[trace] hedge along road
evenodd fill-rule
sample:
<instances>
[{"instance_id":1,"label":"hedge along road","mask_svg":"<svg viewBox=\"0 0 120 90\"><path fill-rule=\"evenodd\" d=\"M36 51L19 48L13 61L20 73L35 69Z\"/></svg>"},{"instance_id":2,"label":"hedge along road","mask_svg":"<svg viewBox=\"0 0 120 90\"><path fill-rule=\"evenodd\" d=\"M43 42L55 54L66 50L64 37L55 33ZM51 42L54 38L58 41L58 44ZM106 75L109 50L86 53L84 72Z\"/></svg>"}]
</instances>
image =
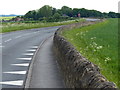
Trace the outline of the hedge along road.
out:
<instances>
[{"instance_id":1,"label":"hedge along road","mask_svg":"<svg viewBox=\"0 0 120 90\"><path fill-rule=\"evenodd\" d=\"M44 40L52 35L54 35L55 31L60 27L58 26L54 27L51 27L36 29L27 30L11 32L2 34L2 41L0 41L0 50L2 50L2 58L0 62L2 63L2 82L1 80L0 85L2 85L2 88L22 88L25 80L26 78L26 74L28 70L30 62L36 50L42 41L44 41ZM93 19L88 19L88 21L93 21ZM96 22L96 19L95 20Z\"/></svg>"}]
</instances>

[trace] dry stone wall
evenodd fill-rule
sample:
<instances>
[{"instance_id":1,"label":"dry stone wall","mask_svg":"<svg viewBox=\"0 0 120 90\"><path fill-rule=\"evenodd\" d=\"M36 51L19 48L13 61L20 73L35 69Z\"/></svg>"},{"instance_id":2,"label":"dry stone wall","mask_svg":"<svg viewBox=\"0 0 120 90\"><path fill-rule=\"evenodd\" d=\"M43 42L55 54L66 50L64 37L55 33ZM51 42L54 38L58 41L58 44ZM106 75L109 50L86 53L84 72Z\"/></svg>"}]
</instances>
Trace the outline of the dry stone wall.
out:
<instances>
[{"instance_id":1,"label":"dry stone wall","mask_svg":"<svg viewBox=\"0 0 120 90\"><path fill-rule=\"evenodd\" d=\"M66 87L71 88L101 88L103 90L107 88L116 88L115 84L113 82L109 82L102 74L101 76L100 70L98 66L92 63L80 54L75 48L76 47L73 47L71 43L70 43L62 36L61 35L61 34L63 30L67 30L71 29L75 27L79 27L88 25L96 23L97 22L84 22L82 23L73 24L66 26L62 27L57 30L54 36L54 46L55 54L57 55L58 59L57 61L59 65L61 71L63 75L65 84L66 84Z\"/></svg>"}]
</instances>

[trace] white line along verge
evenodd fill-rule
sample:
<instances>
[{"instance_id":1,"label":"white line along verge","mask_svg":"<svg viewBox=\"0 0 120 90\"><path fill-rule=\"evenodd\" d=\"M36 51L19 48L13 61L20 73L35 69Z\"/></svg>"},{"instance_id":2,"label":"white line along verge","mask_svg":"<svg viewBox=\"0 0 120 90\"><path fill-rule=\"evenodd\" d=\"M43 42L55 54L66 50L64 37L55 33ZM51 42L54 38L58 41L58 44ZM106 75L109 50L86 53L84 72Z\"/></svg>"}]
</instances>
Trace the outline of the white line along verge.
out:
<instances>
[{"instance_id":1,"label":"white line along verge","mask_svg":"<svg viewBox=\"0 0 120 90\"><path fill-rule=\"evenodd\" d=\"M24 60L32 60L32 58L17 58L15 59Z\"/></svg>"},{"instance_id":2,"label":"white line along verge","mask_svg":"<svg viewBox=\"0 0 120 90\"><path fill-rule=\"evenodd\" d=\"M23 80L19 80L15 81L8 81L0 82L0 84L10 85L21 86L23 85Z\"/></svg>"},{"instance_id":3,"label":"white line along verge","mask_svg":"<svg viewBox=\"0 0 120 90\"><path fill-rule=\"evenodd\" d=\"M10 72L4 72L2 73L13 74L22 74L22 75L26 74L26 71L14 71Z\"/></svg>"},{"instance_id":4,"label":"white line along verge","mask_svg":"<svg viewBox=\"0 0 120 90\"><path fill-rule=\"evenodd\" d=\"M21 54L24 55L34 55L34 53L23 53L25 54Z\"/></svg>"},{"instance_id":5,"label":"white line along verge","mask_svg":"<svg viewBox=\"0 0 120 90\"><path fill-rule=\"evenodd\" d=\"M37 50L35 49L29 49L31 50L27 50L25 51L30 51L35 52Z\"/></svg>"},{"instance_id":6,"label":"white line along verge","mask_svg":"<svg viewBox=\"0 0 120 90\"><path fill-rule=\"evenodd\" d=\"M29 63L25 63L21 64L12 64L10 65L17 66L29 66Z\"/></svg>"},{"instance_id":7,"label":"white line along verge","mask_svg":"<svg viewBox=\"0 0 120 90\"><path fill-rule=\"evenodd\" d=\"M13 39L9 39L3 42L8 42L12 40Z\"/></svg>"}]
</instances>

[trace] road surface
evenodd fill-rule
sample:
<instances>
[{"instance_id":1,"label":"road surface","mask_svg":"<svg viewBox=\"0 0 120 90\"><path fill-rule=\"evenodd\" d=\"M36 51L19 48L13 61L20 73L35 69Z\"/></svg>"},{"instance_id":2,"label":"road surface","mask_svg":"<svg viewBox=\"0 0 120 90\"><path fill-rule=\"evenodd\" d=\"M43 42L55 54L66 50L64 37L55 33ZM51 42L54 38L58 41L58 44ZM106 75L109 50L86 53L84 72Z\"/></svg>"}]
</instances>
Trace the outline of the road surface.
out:
<instances>
[{"instance_id":1,"label":"road surface","mask_svg":"<svg viewBox=\"0 0 120 90\"><path fill-rule=\"evenodd\" d=\"M2 64L2 81L0 81L0 85L2 85L2 88L23 88L24 83L26 79L28 69L33 56L38 47L41 43L42 42L52 35L54 35L55 31L61 26L57 26L55 27L51 27L36 29L27 30L11 32L2 34L2 38L1 36L0 38L2 41L0 40L0 55L2 56L2 60L1 58L0 61ZM59 70L55 69L56 65L54 61L52 61L53 60L46 57L48 56L44 57L42 56L49 55L53 55L53 53L49 52L50 50L50 48L46 48L45 49L45 45L47 47L47 43L51 47L52 45L52 39L51 39L42 47L44 47L44 49L39 50L42 52L39 56L38 54L37 57L36 61L42 63L35 63L33 66L33 75L34 79L32 81L31 79L30 87L43 87L41 88L47 87L51 87L53 88L55 84L54 80L55 80L59 80L60 82L57 82L61 84L57 84L56 82L56 87L63 87L60 78L57 78L58 74L55 75L54 79L50 75L51 75L55 72L56 74L58 71ZM38 79L36 78L36 74L34 74L34 72L39 74L42 73L40 79ZM96 21L99 19L85 19L88 21ZM48 66L45 66L41 64L44 63L48 63ZM40 71L39 73L38 65L39 66L41 66ZM41 83L37 84L33 84L34 82L36 83L37 81ZM48 74L46 73L50 74L48 77L44 75L47 75ZM52 69L47 68L45 67L49 67ZM47 80L50 82L52 83L48 83ZM41 59L41 61L38 60ZM43 60L45 59L46 61ZM51 60L51 62L49 61L50 60ZM41 70L44 69L46 70ZM1 51L2 49L2 53ZM53 73L51 73L52 71ZM43 81L45 82L42 82ZM43 86L40 86L41 85Z\"/></svg>"},{"instance_id":2,"label":"road surface","mask_svg":"<svg viewBox=\"0 0 120 90\"><path fill-rule=\"evenodd\" d=\"M2 86L2 88L23 88L23 85L26 78L26 73L28 69L30 62L34 53L42 41L43 41L47 38L54 34L54 32L60 27L48 27L46 28L34 29L21 31L17 31L8 33L2 34L2 42L0 42L0 49L2 49L2 78L2 82L0 82L0 83Z\"/></svg>"}]
</instances>

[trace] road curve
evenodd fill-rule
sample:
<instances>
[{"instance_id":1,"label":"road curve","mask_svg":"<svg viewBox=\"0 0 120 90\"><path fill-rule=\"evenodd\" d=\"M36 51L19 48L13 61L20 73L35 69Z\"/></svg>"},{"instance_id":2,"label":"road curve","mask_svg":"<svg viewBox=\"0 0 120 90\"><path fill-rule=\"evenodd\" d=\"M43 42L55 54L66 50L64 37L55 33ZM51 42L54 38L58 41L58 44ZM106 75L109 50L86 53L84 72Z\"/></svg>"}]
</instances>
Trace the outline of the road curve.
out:
<instances>
[{"instance_id":1,"label":"road curve","mask_svg":"<svg viewBox=\"0 0 120 90\"><path fill-rule=\"evenodd\" d=\"M54 32L60 27L58 26L54 27L50 27L37 29L26 30L11 32L2 34L2 42L0 42L0 50L2 50L2 81L0 83L2 86L2 88L23 88L23 84L25 80L27 71L28 71L28 68L34 54L34 53L42 41L54 34Z\"/></svg>"},{"instance_id":2,"label":"road curve","mask_svg":"<svg viewBox=\"0 0 120 90\"><path fill-rule=\"evenodd\" d=\"M30 63L34 54L38 47L42 42L43 41L47 39L45 38L51 37L49 36L54 35L55 31L61 26L57 26L55 27L51 27L35 29L28 30L24 30L12 32L1 34L0 35L0 36L2 35L0 42L0 55L2 56L2 60L0 57L0 62L2 62L2 81L0 81L0 87L2 84L2 88L22 88L24 87L23 83L24 84L26 78L26 74L28 70ZM54 67L55 63L54 65L54 62L50 62L52 63L49 63L51 68L55 68ZM99 19L85 19L88 21L96 21ZM51 85L48 83L46 83L47 86ZM45 46L43 50L44 51L46 51ZM36 87L32 83L31 86ZM46 68L46 70L47 70L49 71L50 70ZM51 42L50 47L52 44ZM43 55L45 54L43 53L42 53ZM47 58L45 57L43 57L43 58ZM51 66L53 63L53 66ZM35 75L32 76L35 77ZM52 81L52 80L53 79L49 80ZM31 81L34 82L34 80ZM41 84L43 84L42 81ZM50 40L49 43L51 40L50 38ZM44 72L43 75L45 74ZM44 87L46 86L41 86ZM42 55L41 57L42 59ZM47 62L49 62L48 60ZM35 71L34 69L33 71ZM38 56L39 58L39 55ZM53 84L51 83L53 85L54 83Z\"/></svg>"}]
</instances>

